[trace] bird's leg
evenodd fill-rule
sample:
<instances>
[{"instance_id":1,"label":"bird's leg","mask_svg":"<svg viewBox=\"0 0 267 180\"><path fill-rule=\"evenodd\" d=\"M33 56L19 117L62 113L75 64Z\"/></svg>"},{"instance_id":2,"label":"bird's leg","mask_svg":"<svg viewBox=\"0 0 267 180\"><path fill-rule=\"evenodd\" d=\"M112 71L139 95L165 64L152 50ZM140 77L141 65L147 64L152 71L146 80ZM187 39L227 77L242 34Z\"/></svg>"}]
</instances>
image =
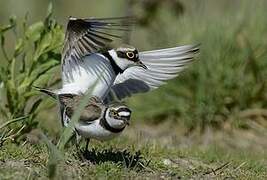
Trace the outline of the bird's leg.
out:
<instances>
[{"instance_id":1,"label":"bird's leg","mask_svg":"<svg viewBox=\"0 0 267 180\"><path fill-rule=\"evenodd\" d=\"M76 138L76 142L75 143L77 151L78 157L80 157L84 163L85 160L86 162L86 158L85 158L83 153L80 147L80 145L82 138L78 133L79 132L75 131Z\"/></svg>"},{"instance_id":2,"label":"bird's leg","mask_svg":"<svg viewBox=\"0 0 267 180\"><path fill-rule=\"evenodd\" d=\"M79 132L75 131L76 139L76 147L78 155L82 160L84 162L88 161L87 160L86 157L86 153L89 152L88 148L90 140L91 139L86 139L86 144L85 151L82 151L80 147L80 145L82 138L78 133Z\"/></svg>"},{"instance_id":3,"label":"bird's leg","mask_svg":"<svg viewBox=\"0 0 267 180\"><path fill-rule=\"evenodd\" d=\"M90 140L91 139L86 139L86 143L85 150L83 152L79 151L79 153L80 157L83 162L82 164L84 165L90 163L89 159L88 161L89 152L88 148Z\"/></svg>"}]
</instances>

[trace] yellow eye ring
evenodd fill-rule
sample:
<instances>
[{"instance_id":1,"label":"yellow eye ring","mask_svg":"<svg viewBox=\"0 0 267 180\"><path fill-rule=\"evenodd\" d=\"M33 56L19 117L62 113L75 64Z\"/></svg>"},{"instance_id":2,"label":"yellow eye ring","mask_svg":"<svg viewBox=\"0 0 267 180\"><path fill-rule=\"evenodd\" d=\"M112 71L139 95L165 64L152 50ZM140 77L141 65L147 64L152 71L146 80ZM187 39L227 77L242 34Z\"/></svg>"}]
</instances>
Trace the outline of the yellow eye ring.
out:
<instances>
[{"instance_id":1,"label":"yellow eye ring","mask_svg":"<svg viewBox=\"0 0 267 180\"><path fill-rule=\"evenodd\" d=\"M117 112L113 110L112 112L111 110L111 114L114 116L116 116L118 113Z\"/></svg>"},{"instance_id":2,"label":"yellow eye ring","mask_svg":"<svg viewBox=\"0 0 267 180\"><path fill-rule=\"evenodd\" d=\"M133 57L134 59L135 54L132 52L127 52L126 54L128 58L132 59Z\"/></svg>"}]
</instances>

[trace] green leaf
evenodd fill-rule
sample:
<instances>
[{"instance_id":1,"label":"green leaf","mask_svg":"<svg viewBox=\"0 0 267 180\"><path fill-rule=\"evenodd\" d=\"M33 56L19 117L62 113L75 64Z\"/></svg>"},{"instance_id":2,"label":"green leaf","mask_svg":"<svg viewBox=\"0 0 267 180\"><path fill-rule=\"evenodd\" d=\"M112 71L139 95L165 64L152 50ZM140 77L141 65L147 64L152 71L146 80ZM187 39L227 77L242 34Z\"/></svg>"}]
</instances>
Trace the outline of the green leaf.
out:
<instances>
[{"instance_id":1,"label":"green leaf","mask_svg":"<svg viewBox=\"0 0 267 180\"><path fill-rule=\"evenodd\" d=\"M24 17L22 21L23 34L24 33L26 33L27 29L27 24L29 13L27 12Z\"/></svg>"},{"instance_id":2,"label":"green leaf","mask_svg":"<svg viewBox=\"0 0 267 180\"><path fill-rule=\"evenodd\" d=\"M16 43L15 47L14 56L16 57L21 53L22 53L24 45L23 39L22 38L18 39L18 41Z\"/></svg>"},{"instance_id":3,"label":"green leaf","mask_svg":"<svg viewBox=\"0 0 267 180\"><path fill-rule=\"evenodd\" d=\"M47 147L49 151L48 169L48 175L51 179L52 178L54 177L56 172L57 164L64 159L63 152L59 151L56 146L52 143L51 142L42 132L40 135L41 138L47 146Z\"/></svg>"},{"instance_id":4,"label":"green leaf","mask_svg":"<svg viewBox=\"0 0 267 180\"><path fill-rule=\"evenodd\" d=\"M9 20L9 21L12 26L16 26L17 19L18 18L14 15L10 17Z\"/></svg>"},{"instance_id":5,"label":"green leaf","mask_svg":"<svg viewBox=\"0 0 267 180\"><path fill-rule=\"evenodd\" d=\"M1 125L0 128L1 129L11 124L25 119L26 118L28 117L26 115L25 117L21 117L10 120Z\"/></svg>"},{"instance_id":6,"label":"green leaf","mask_svg":"<svg viewBox=\"0 0 267 180\"><path fill-rule=\"evenodd\" d=\"M46 33L41 39L40 43L39 43L36 51L33 58L34 61L37 61L40 56L45 53L47 48L51 45L51 41L54 39L52 39L52 35L49 31L49 33Z\"/></svg>"},{"instance_id":7,"label":"green leaf","mask_svg":"<svg viewBox=\"0 0 267 180\"><path fill-rule=\"evenodd\" d=\"M25 92L24 95L25 99L28 99L33 96L37 95L37 92L31 91L27 92Z\"/></svg>"},{"instance_id":8,"label":"green leaf","mask_svg":"<svg viewBox=\"0 0 267 180\"><path fill-rule=\"evenodd\" d=\"M0 85L4 88L0 88L0 97L2 101L0 103L1 110L6 112L0 114L7 119L23 116L29 112L29 118L25 120L25 124L27 131L35 127L36 123L35 117L36 117L41 109L42 100L38 100L33 102L31 97L35 96L37 93L31 89L31 85L38 80L41 80L37 82L45 85L49 84L57 84L58 80L50 77L53 75L48 72L60 64L60 59L59 48L63 41L63 34L62 27L58 25L52 17L52 4L49 4L47 17L45 20L34 23L28 27L27 20L27 14L21 22L22 26L17 26L17 22L16 17L10 17L8 26L0 26L0 43L3 56L7 61L0 65ZM16 42L13 53L9 55L4 47L9 41L13 41L14 38ZM7 35L4 33L10 31L14 32ZM18 29L19 34L17 34L17 27L22 29ZM43 110L48 107L42 106ZM48 76L45 78L39 78L44 76ZM24 130L21 135L26 132ZM10 35L13 36L10 40ZM25 111L25 106L28 109Z\"/></svg>"},{"instance_id":9,"label":"green leaf","mask_svg":"<svg viewBox=\"0 0 267 180\"><path fill-rule=\"evenodd\" d=\"M6 82L8 78L7 70L3 67L0 67L0 81L2 82Z\"/></svg>"},{"instance_id":10,"label":"green leaf","mask_svg":"<svg viewBox=\"0 0 267 180\"><path fill-rule=\"evenodd\" d=\"M47 9L47 17L50 17L52 15L53 11L53 6L52 2L50 2Z\"/></svg>"},{"instance_id":11,"label":"green leaf","mask_svg":"<svg viewBox=\"0 0 267 180\"><path fill-rule=\"evenodd\" d=\"M42 31L43 33L44 27L44 23L42 22L38 22L33 24L26 30L26 32L25 33L27 38L34 42L40 39L41 35Z\"/></svg>"},{"instance_id":12,"label":"green leaf","mask_svg":"<svg viewBox=\"0 0 267 180\"><path fill-rule=\"evenodd\" d=\"M16 87L16 73L17 75L16 70L16 59L14 58L12 58L11 62L10 71L11 75L10 73L11 77L11 81L10 81L13 85L13 87Z\"/></svg>"},{"instance_id":13,"label":"green leaf","mask_svg":"<svg viewBox=\"0 0 267 180\"><path fill-rule=\"evenodd\" d=\"M35 81L41 76L46 73L51 69L55 67L60 64L59 61L52 59L47 59L49 60L45 63L39 66L39 68L34 71L31 75L31 83L33 83Z\"/></svg>"},{"instance_id":14,"label":"green leaf","mask_svg":"<svg viewBox=\"0 0 267 180\"><path fill-rule=\"evenodd\" d=\"M16 105L17 103L15 101L17 94L16 89L13 85L9 79L6 83L7 99L9 111L12 113L14 113L15 109L16 109Z\"/></svg>"},{"instance_id":15,"label":"green leaf","mask_svg":"<svg viewBox=\"0 0 267 180\"><path fill-rule=\"evenodd\" d=\"M23 80L23 81L18 88L19 93L20 92L23 92L36 81L43 75L53 68L60 64L58 60L50 59L50 60L48 59L46 63L42 64L35 68L33 72Z\"/></svg>"},{"instance_id":16,"label":"green leaf","mask_svg":"<svg viewBox=\"0 0 267 180\"><path fill-rule=\"evenodd\" d=\"M50 86L51 82L53 84L54 82L58 82L55 84L57 84L62 81L60 80L62 79L58 80L59 79L55 77L55 74L56 72L59 76L59 72L58 74L57 72L57 68L52 68L52 69L48 71L44 74L41 75L38 79L34 81L34 84L41 87L46 87Z\"/></svg>"},{"instance_id":17,"label":"green leaf","mask_svg":"<svg viewBox=\"0 0 267 180\"><path fill-rule=\"evenodd\" d=\"M2 34L11 29L15 26L13 25L6 25L1 27L0 28L0 34Z\"/></svg>"},{"instance_id":18,"label":"green leaf","mask_svg":"<svg viewBox=\"0 0 267 180\"><path fill-rule=\"evenodd\" d=\"M0 33L0 37L1 45L2 52L5 59L9 64L10 60L5 49L5 37L3 33Z\"/></svg>"}]
</instances>

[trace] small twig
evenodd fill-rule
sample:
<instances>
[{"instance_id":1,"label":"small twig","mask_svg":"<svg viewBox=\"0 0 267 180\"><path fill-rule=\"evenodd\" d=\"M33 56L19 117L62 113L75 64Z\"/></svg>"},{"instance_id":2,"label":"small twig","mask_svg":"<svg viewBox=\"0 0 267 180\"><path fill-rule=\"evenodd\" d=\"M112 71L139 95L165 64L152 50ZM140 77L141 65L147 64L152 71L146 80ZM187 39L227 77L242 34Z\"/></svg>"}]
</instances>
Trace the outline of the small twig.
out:
<instances>
[{"instance_id":1,"label":"small twig","mask_svg":"<svg viewBox=\"0 0 267 180\"><path fill-rule=\"evenodd\" d=\"M239 169L246 164L246 162L241 163L236 169L235 167L234 171L240 170Z\"/></svg>"},{"instance_id":2,"label":"small twig","mask_svg":"<svg viewBox=\"0 0 267 180\"><path fill-rule=\"evenodd\" d=\"M143 168L153 173L154 173L156 172L152 169L144 165L143 163L139 162L139 165Z\"/></svg>"},{"instance_id":3,"label":"small twig","mask_svg":"<svg viewBox=\"0 0 267 180\"><path fill-rule=\"evenodd\" d=\"M10 130L6 133L4 138L3 139L7 137L11 136L14 130L15 129L12 129Z\"/></svg>"},{"instance_id":4,"label":"small twig","mask_svg":"<svg viewBox=\"0 0 267 180\"><path fill-rule=\"evenodd\" d=\"M203 174L203 175L207 175L213 173L215 176L216 174L216 172L226 167L231 163L229 162L227 162L221 166L217 167L219 168L213 169L212 169L204 173Z\"/></svg>"},{"instance_id":5,"label":"small twig","mask_svg":"<svg viewBox=\"0 0 267 180\"><path fill-rule=\"evenodd\" d=\"M5 141L9 140L14 141L15 137L17 137L20 133L26 126L27 125L23 125L18 131L13 134L12 134L14 130L15 129L12 129L6 133L2 133L4 134L0 137L0 146L2 146Z\"/></svg>"},{"instance_id":6,"label":"small twig","mask_svg":"<svg viewBox=\"0 0 267 180\"><path fill-rule=\"evenodd\" d=\"M16 133L12 134L10 133L14 130L13 129L10 131L8 132L10 132L9 135L2 139L3 142L9 139L13 141L14 141L15 137L19 135L19 134L26 126L27 125L23 125Z\"/></svg>"}]
</instances>

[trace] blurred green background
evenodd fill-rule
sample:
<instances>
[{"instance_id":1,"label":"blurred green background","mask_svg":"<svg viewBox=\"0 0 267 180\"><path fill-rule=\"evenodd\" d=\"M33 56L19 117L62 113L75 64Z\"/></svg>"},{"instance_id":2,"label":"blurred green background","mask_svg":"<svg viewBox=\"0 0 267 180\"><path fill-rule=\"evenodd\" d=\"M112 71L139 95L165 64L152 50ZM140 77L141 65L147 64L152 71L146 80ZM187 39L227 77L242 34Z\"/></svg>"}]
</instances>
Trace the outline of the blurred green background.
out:
<instances>
[{"instance_id":1,"label":"blurred green background","mask_svg":"<svg viewBox=\"0 0 267 180\"><path fill-rule=\"evenodd\" d=\"M93 179L98 177L102 179L153 179L266 179L267 117L267 0L117 0L53 0L0 0L0 179L30 179L54 177L54 179ZM177 77L153 92L136 95L126 100L133 112L132 121L120 138L105 142L90 141L93 158L97 157L101 160L97 163L87 163L77 157L77 149L69 143L64 152L64 162L59 162L53 143L57 143L62 131L59 120L58 109L54 101L33 89L32 85L50 88L57 88L61 86L60 71L60 56L65 28L69 16L86 17L113 17L126 15L136 16L137 24L130 33L126 33L123 42L128 42L137 47L140 51L200 43L200 53L193 64ZM136 162L142 165L141 170L126 163L125 156L131 163L137 153ZM40 139L40 134L46 134L47 138ZM118 155L120 159L119 162L114 160ZM42 143L48 144L48 150ZM52 3L53 8L48 4Z\"/></svg>"},{"instance_id":2,"label":"blurred green background","mask_svg":"<svg viewBox=\"0 0 267 180\"><path fill-rule=\"evenodd\" d=\"M127 100L133 111L133 124L137 124L142 122L154 124L168 121L182 128L186 133L196 129L202 131L209 127L220 129L229 125L237 128L248 129L252 128L250 121L262 127L267 128L266 118L267 98L266 84L267 70L267 25L266 21L267 13L267 2L263 0L252 1L248 0L224 0L220 1L208 0L145 0L141 1L133 0L119 0L115 1L105 0L79 0L75 1L67 0L50 1L46 0L12 0L6 1L0 0L0 25L8 24L10 15L15 15L18 23L22 21L24 17L28 12L28 25L44 19L47 13L48 3L53 2L53 17L64 29L69 16L86 17L112 17L128 15L137 16L138 24L130 34L130 44L136 46L140 51L177 46L179 45L201 43L201 50L196 62L185 71L177 78L171 81L166 85L153 92L134 96ZM49 124L55 121L59 124L56 107L48 110L41 111L36 121L49 132ZM15 39L12 35L7 34L5 45L7 52L13 52ZM56 71L48 71L47 76L53 77L55 72L59 75L59 66ZM3 56L0 52L0 62L4 62Z\"/></svg>"}]
</instances>

